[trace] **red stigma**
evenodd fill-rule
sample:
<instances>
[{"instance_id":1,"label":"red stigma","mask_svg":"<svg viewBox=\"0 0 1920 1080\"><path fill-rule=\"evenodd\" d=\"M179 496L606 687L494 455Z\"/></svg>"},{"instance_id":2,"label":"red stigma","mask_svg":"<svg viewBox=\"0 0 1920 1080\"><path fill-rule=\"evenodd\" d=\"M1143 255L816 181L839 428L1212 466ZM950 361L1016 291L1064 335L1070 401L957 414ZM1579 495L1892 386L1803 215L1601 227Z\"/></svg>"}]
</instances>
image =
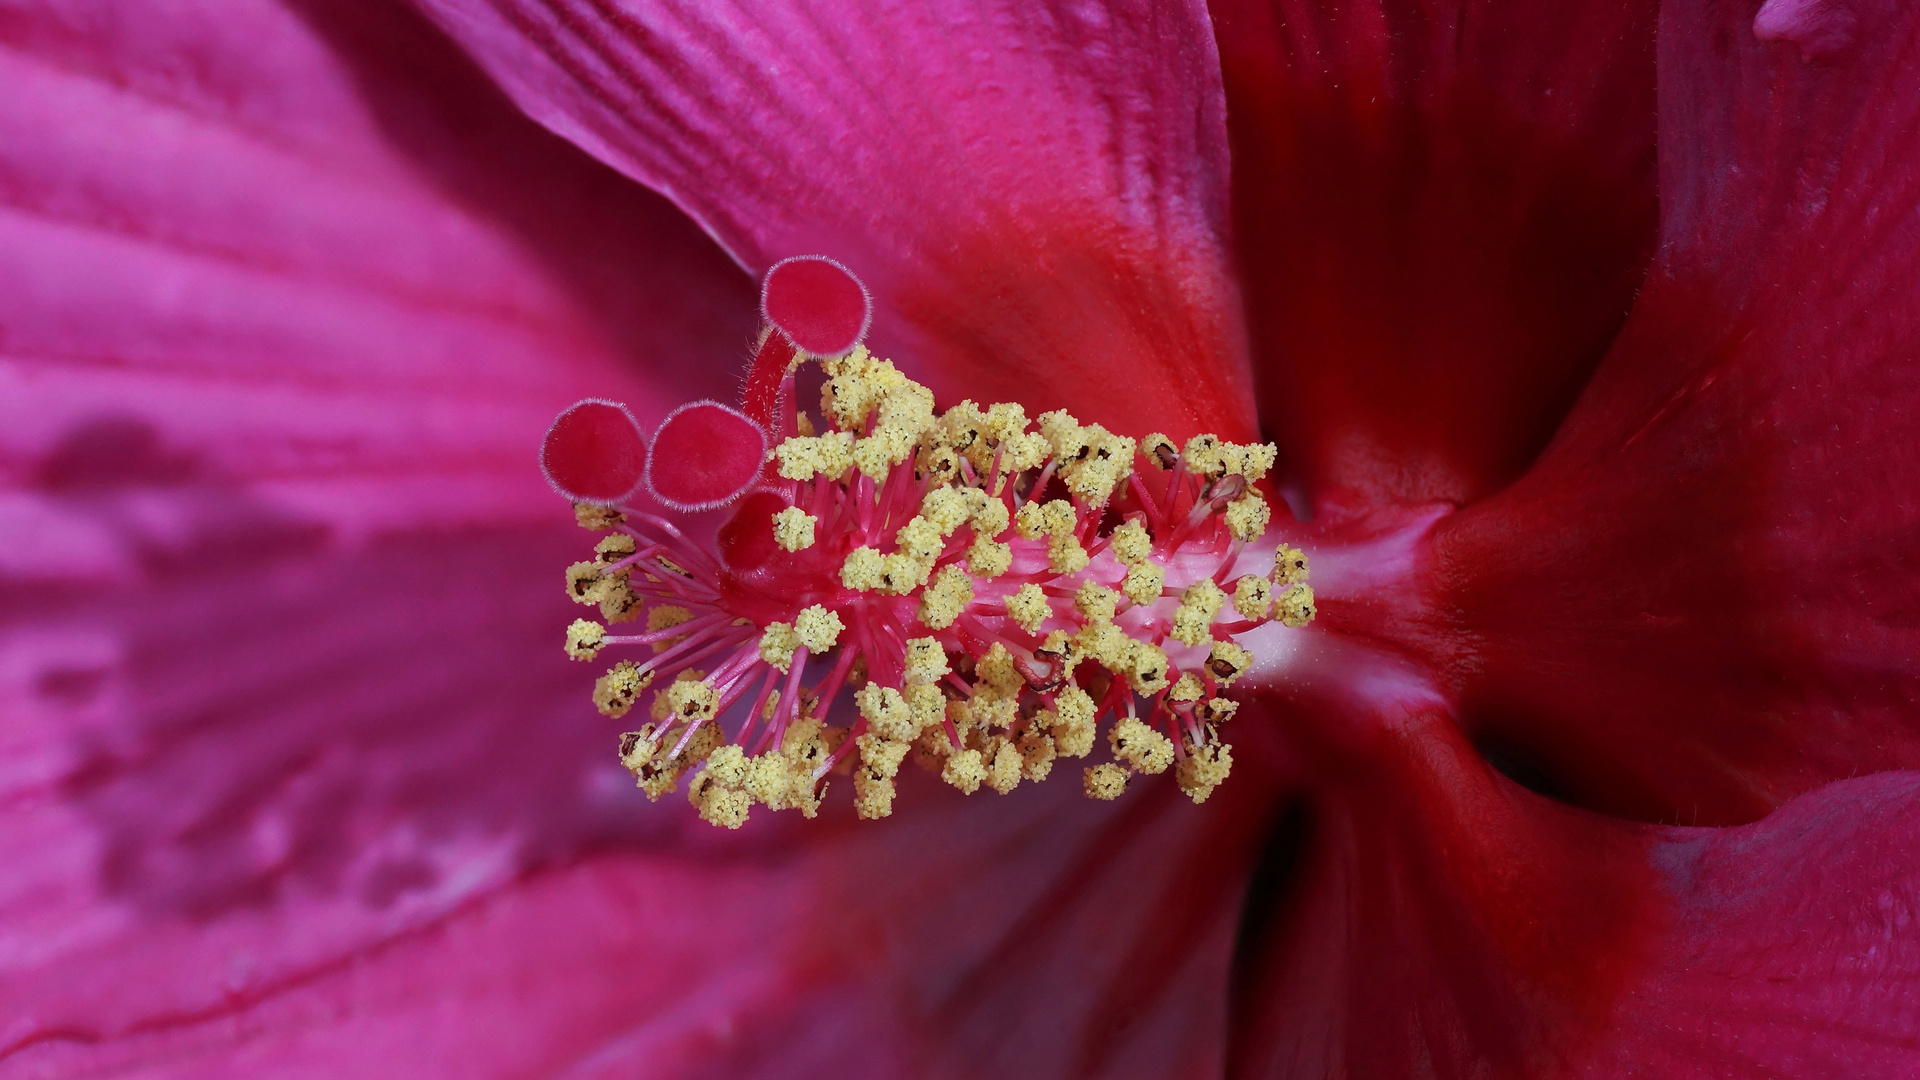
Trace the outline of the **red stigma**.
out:
<instances>
[{"instance_id":1,"label":"red stigma","mask_svg":"<svg viewBox=\"0 0 1920 1080\"><path fill-rule=\"evenodd\" d=\"M558 416L543 439L540 462L543 473L555 490L572 501L592 503L615 503L627 497L639 486L647 461L647 448L639 426L623 404L590 397L571 406Z\"/></svg>"},{"instance_id":2,"label":"red stigma","mask_svg":"<svg viewBox=\"0 0 1920 1080\"><path fill-rule=\"evenodd\" d=\"M681 512L711 509L731 501L749 488L760 471L767 451L767 437L763 429L742 413L713 401L699 401L683 405L667 416L654 437L654 454L647 464L646 477L649 490L660 503Z\"/></svg>"},{"instance_id":3,"label":"red stigma","mask_svg":"<svg viewBox=\"0 0 1920 1080\"><path fill-rule=\"evenodd\" d=\"M871 302L865 286L844 265L823 256L802 256L782 260L769 270L763 287L762 310L765 318L800 349L818 356L840 356L852 348L866 333L871 313Z\"/></svg>"}]
</instances>

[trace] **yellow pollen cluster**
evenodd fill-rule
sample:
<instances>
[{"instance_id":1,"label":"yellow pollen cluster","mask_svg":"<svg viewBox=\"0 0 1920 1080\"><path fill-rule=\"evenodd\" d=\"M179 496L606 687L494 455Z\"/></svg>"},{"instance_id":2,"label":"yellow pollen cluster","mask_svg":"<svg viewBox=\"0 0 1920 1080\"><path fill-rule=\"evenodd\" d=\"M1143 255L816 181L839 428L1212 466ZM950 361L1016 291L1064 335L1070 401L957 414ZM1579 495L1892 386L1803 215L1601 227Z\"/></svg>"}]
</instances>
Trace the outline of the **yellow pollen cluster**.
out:
<instances>
[{"instance_id":1,"label":"yellow pollen cluster","mask_svg":"<svg viewBox=\"0 0 1920 1080\"><path fill-rule=\"evenodd\" d=\"M576 507L578 523L599 535L592 558L566 568L568 597L599 612L568 627L566 653L585 661L612 647L652 650L617 662L594 683L593 704L604 716L624 718L651 692L646 725L621 737L619 757L651 799L679 789L713 825L741 828L755 806L818 813L830 774L850 775L854 810L863 819L889 816L908 760L962 792L1007 792L1050 777L1060 759L1097 758L1078 771L1087 796L1119 798L1137 775L1167 775L1198 803L1229 776L1232 752L1219 733L1239 707L1223 693L1256 666L1242 635L1270 621L1303 627L1316 613L1304 552L1281 544L1268 571L1257 553L1274 515L1258 486L1275 462L1273 447L1235 444L1205 433L1179 443L1157 432L1136 441L1056 409L1030 420L1020 404L961 402L941 412L927 389L858 345L843 358L821 360L820 427L802 413L784 418L794 435L772 447L761 487L786 503L769 521L779 555L755 578L687 539L713 530L682 530L638 508Z\"/></svg>"}]
</instances>

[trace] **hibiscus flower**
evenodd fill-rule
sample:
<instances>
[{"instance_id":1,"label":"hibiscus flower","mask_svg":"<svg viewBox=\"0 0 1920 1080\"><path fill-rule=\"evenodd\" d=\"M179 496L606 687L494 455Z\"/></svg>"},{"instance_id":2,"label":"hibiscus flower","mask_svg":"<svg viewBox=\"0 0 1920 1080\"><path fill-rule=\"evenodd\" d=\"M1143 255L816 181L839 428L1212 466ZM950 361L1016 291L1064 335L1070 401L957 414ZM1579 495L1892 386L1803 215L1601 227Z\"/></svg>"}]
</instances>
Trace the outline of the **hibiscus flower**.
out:
<instances>
[{"instance_id":1,"label":"hibiscus flower","mask_svg":"<svg viewBox=\"0 0 1920 1080\"><path fill-rule=\"evenodd\" d=\"M0 7L0 366L5 439L0 628L7 749L0 1075L529 1075L1901 1075L1915 1071L1916 789L1912 375L1920 242L1915 12L1881 0L1462 6L939 3L891 7L430 0L416 13L371 3L82 1ZM587 395L624 400L648 429L684 400L734 398L765 267L813 251L853 266L874 292L872 342L940 396L1069 409L1114 431L1277 443L1281 539L1311 551L1321 616L1242 681L1232 777L1197 807L1166 776L1099 803L1058 781L965 798L929 779L882 821L765 815L730 833L638 796L556 635L577 611L558 586L583 537L532 466L552 415Z\"/></svg>"}]
</instances>

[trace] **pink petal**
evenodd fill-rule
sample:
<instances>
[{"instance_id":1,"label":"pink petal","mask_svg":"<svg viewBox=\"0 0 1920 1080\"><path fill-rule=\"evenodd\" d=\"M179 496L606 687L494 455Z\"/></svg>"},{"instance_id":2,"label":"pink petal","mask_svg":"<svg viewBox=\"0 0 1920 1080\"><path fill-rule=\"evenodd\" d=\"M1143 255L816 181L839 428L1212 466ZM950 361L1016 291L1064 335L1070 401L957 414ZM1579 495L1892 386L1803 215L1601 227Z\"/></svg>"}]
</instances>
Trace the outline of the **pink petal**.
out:
<instances>
[{"instance_id":1,"label":"pink petal","mask_svg":"<svg viewBox=\"0 0 1920 1080\"><path fill-rule=\"evenodd\" d=\"M631 400L649 423L686 395L731 384L726 364L751 342L752 285L669 206L524 119L426 22L386 5L331 5L300 16L269 3L65 4L0 18L0 413L0 851L0 1072L196 1071L193 1054L234 1054L218 1068L255 1076L236 1017L275 1001L277 1030L340 1053L338 1074L368 1075L398 1043L426 1059L541 1070L673 995L656 985L614 994L639 958L758 993L755 970L713 965L734 938L687 942L677 913L636 930L625 896L687 887L662 863L574 871L585 892L542 892L588 849L672 848L682 817L646 814L610 757L614 734L583 699L583 668L563 657L555 630L574 614L555 575L586 546L536 468L538 438L559 408L590 389ZM312 987L366 988L404 1024L357 1044L316 1030L314 1009L344 1008ZM709 914L737 913L784 875L713 884ZM468 938L435 929L457 913L500 921L484 973ZM355 981L373 955L411 956L383 987ZM579 961L545 990L549 1012L525 1012L536 972Z\"/></svg>"},{"instance_id":2,"label":"pink petal","mask_svg":"<svg viewBox=\"0 0 1920 1080\"><path fill-rule=\"evenodd\" d=\"M925 3L662 3L623 8L574 0L423 0L424 4L532 116L626 173L666 193L757 273L785 256L822 254L842 261L873 290L875 349L915 366L942 396L1022 401L1031 412L1070 404L1090 418L1128 431L1217 429L1237 438L1255 430L1225 246L1226 143L1217 69L1201 5L1127 2L1099 7L1007 0Z\"/></svg>"},{"instance_id":3,"label":"pink petal","mask_svg":"<svg viewBox=\"0 0 1920 1080\"><path fill-rule=\"evenodd\" d=\"M1451 673L1477 732L1515 744L1582 805L1652 819L1737 823L1827 781L1883 769L1920 767L1920 642L1911 613L1920 609L1920 426L1920 148L1920 81L1913 77L1920 11L1907 4L1848 3L1860 31L1846 55L1810 61L1796 45L1757 40L1750 5L1676 4L1662 23L1662 253L1621 339L1536 471L1506 494L1439 526L1434 573L1446 625L1468 629L1471 639L1421 643Z\"/></svg>"},{"instance_id":4,"label":"pink petal","mask_svg":"<svg viewBox=\"0 0 1920 1080\"><path fill-rule=\"evenodd\" d=\"M1458 0L1421 4L1296 0L1227 0L1213 4L1233 135L1236 235L1248 301L1263 421L1292 477L1324 511L1347 504L1470 500L1502 486L1523 470L1543 446L1620 324L1651 254L1654 224L1653 3L1555 4Z\"/></svg>"},{"instance_id":5,"label":"pink petal","mask_svg":"<svg viewBox=\"0 0 1920 1080\"><path fill-rule=\"evenodd\" d=\"M131 13L103 0L7 19L0 73L0 362L14 391L0 396L0 472L17 484L80 425L106 416L139 419L207 470L269 490L281 504L354 530L423 521L552 516L555 504L533 467L532 448L561 407L592 392L634 401L649 426L694 388L731 390L728 371L752 330L752 287L668 207L521 119L430 29L348 7L316 18L317 29L270 3ZM672 373L673 387L645 391L635 361Z\"/></svg>"}]
</instances>

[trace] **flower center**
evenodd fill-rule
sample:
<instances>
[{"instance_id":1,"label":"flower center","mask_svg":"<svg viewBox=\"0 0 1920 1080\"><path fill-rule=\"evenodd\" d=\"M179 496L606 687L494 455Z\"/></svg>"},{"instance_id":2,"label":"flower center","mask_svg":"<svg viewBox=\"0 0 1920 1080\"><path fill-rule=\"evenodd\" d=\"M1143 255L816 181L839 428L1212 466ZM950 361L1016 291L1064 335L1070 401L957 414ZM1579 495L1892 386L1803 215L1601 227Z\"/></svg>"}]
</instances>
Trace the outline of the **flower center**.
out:
<instances>
[{"instance_id":1,"label":"flower center","mask_svg":"<svg viewBox=\"0 0 1920 1080\"><path fill-rule=\"evenodd\" d=\"M565 577L571 598L598 607L605 623L577 619L567 630L568 655L588 661L609 650L638 650L599 677L592 697L603 715L623 718L651 688L647 723L621 737L620 760L656 800L693 772L688 795L707 821L738 828L755 804L816 814L830 773L850 771L857 814L872 819L891 813L897 773L908 758L968 794L1048 778L1058 758L1087 758L1104 738L1109 759L1082 771L1088 796L1115 799L1134 776L1174 770L1179 786L1199 803L1229 774L1232 753L1218 732L1238 707L1224 693L1253 663L1241 636L1273 619L1300 628L1315 614L1304 553L1260 544L1271 514L1255 487L1274 462L1275 448L1196 436L1179 445L1156 433L1136 441L1056 410L1029 420L1020 404L962 402L938 412L930 392L854 341L867 323L865 289L835 262L791 259L769 274L762 306L769 319L739 411L711 402L681 408L662 425L645 457L645 489L676 513L730 507L712 548L692 542L675 521L603 492L631 484L633 449L597 409L590 440L566 430L572 488L548 471L586 528L607 534ZM796 370L809 361L825 369L818 424L794 406ZM612 480L595 476L580 446L614 445ZM644 620L642 633L609 629Z\"/></svg>"}]
</instances>

